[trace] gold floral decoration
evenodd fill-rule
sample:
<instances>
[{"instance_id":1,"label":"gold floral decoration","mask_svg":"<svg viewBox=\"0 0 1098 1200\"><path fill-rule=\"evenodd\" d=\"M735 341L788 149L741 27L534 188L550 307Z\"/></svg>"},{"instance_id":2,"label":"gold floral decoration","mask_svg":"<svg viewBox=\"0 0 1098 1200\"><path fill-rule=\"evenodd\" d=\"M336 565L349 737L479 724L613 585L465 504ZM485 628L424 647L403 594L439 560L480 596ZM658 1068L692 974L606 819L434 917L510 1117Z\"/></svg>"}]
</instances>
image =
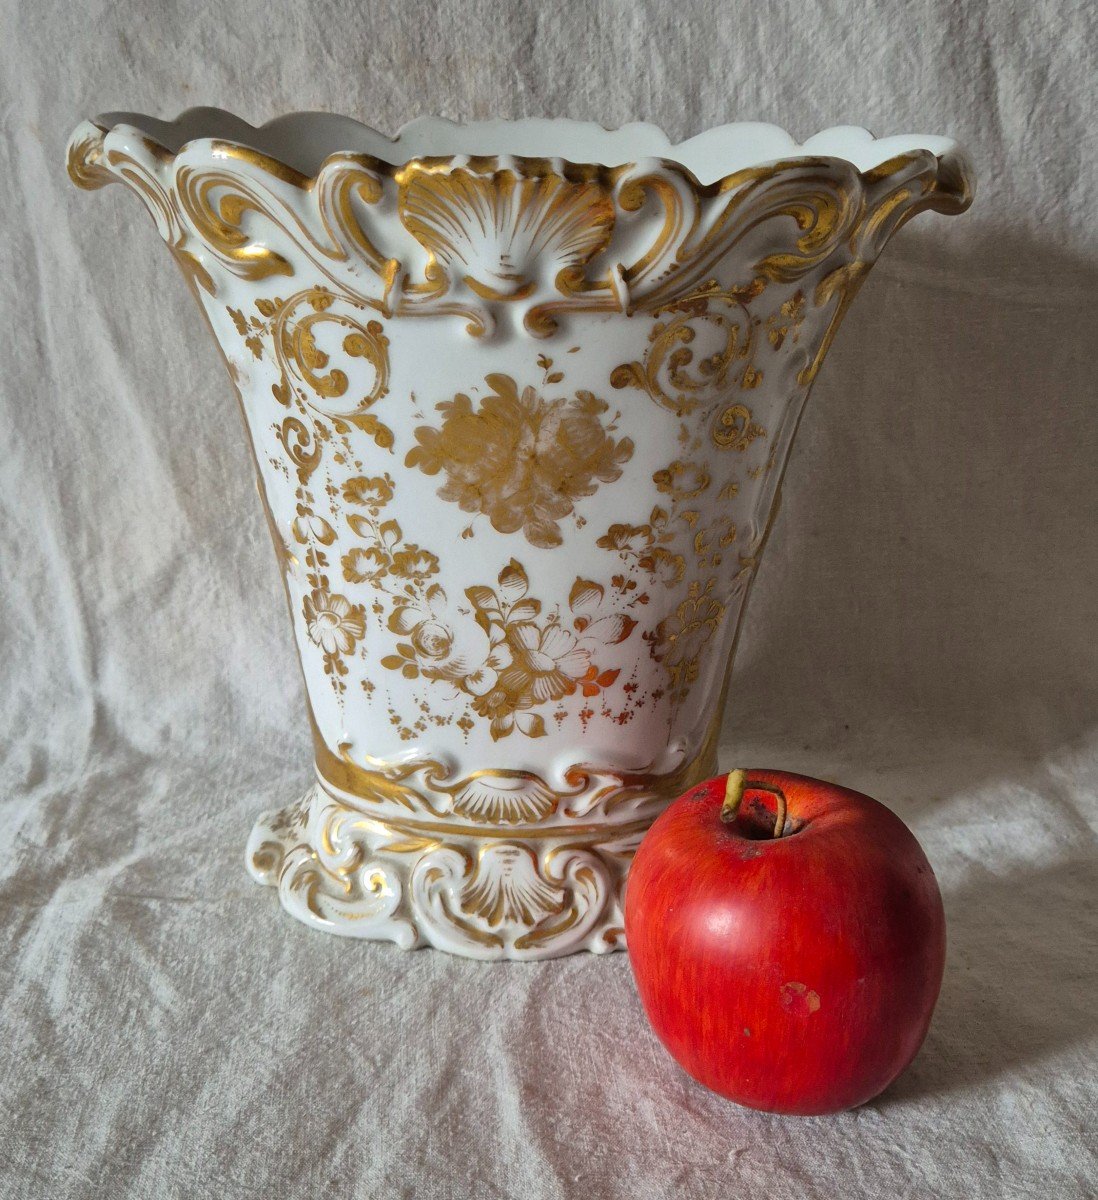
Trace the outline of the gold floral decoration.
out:
<instances>
[{"instance_id":1,"label":"gold floral decoration","mask_svg":"<svg viewBox=\"0 0 1098 1200\"><path fill-rule=\"evenodd\" d=\"M476 404L464 392L436 406L443 418L440 427L421 426L414 432L418 444L409 451L404 462L430 475L444 474L446 478L437 495L467 512L486 515L497 532L512 533L520 530L532 545L544 548L562 544L560 521L573 513L577 500L592 495L600 484L617 480L634 450L631 438L615 439L616 419L602 423L609 406L589 391L578 391L573 398L544 399L531 385L521 389L509 375L489 374L485 380L491 391Z\"/></svg>"},{"instance_id":2,"label":"gold floral decoration","mask_svg":"<svg viewBox=\"0 0 1098 1200\"><path fill-rule=\"evenodd\" d=\"M707 646L724 619L726 608L714 595L715 579L711 578L703 584L696 579L690 583L687 596L669 617L660 622L651 638L652 657L667 668L670 678L673 700L684 698L698 677L701 660Z\"/></svg>"},{"instance_id":3,"label":"gold floral decoration","mask_svg":"<svg viewBox=\"0 0 1098 1200\"><path fill-rule=\"evenodd\" d=\"M341 657L352 653L357 645L365 636L365 621L363 607L352 603L347 597L316 588L303 598L303 611L308 637L324 651L326 669L342 674L347 671Z\"/></svg>"},{"instance_id":4,"label":"gold floral decoration","mask_svg":"<svg viewBox=\"0 0 1098 1200\"><path fill-rule=\"evenodd\" d=\"M720 505L733 500L740 490L736 480L727 480L716 489L715 503L704 506L705 515L694 503L714 486L710 468L702 461L679 457L653 473L652 480L664 501L654 506L647 522L637 524L613 523L595 544L618 555L632 578L616 577L619 592L632 587L639 578L645 585L662 587L665 599L654 603L666 613L653 628L642 634L651 654L667 670L670 704L681 707L698 677L707 645L727 617L727 603L722 597L722 585L726 585L725 554L738 540L737 524ZM741 556L732 586L737 587L746 564ZM651 599L646 592L641 598L648 604ZM685 596L679 588L685 579Z\"/></svg>"},{"instance_id":5,"label":"gold floral decoration","mask_svg":"<svg viewBox=\"0 0 1098 1200\"><path fill-rule=\"evenodd\" d=\"M314 540L324 546L330 545L335 541L336 535L330 523L325 519L314 513L305 506L298 504L298 514L293 523L292 528L295 540L300 544L304 545Z\"/></svg>"},{"instance_id":6,"label":"gold floral decoration","mask_svg":"<svg viewBox=\"0 0 1098 1200\"><path fill-rule=\"evenodd\" d=\"M393 554L391 570L394 576L408 580L423 581L438 572L439 560L435 554L414 544L407 544Z\"/></svg>"},{"instance_id":7,"label":"gold floral decoration","mask_svg":"<svg viewBox=\"0 0 1098 1200\"><path fill-rule=\"evenodd\" d=\"M363 506L376 510L388 503L394 496L394 484L392 478L387 474L382 477L372 477L356 476L344 481L341 488L343 499L349 503Z\"/></svg>"},{"instance_id":8,"label":"gold floral decoration","mask_svg":"<svg viewBox=\"0 0 1098 1200\"><path fill-rule=\"evenodd\" d=\"M398 641L396 654L384 657L381 664L406 676L448 682L470 697L472 711L489 721L493 740L517 731L531 738L546 735L544 715L533 710L578 692L593 697L616 681L619 669L602 669L595 661L599 648L627 640L637 622L627 614L607 609L603 586L577 577L569 596L569 621L556 614L543 615L541 602L529 596L529 580L522 564L512 559L499 575L495 589L482 584L465 590L475 619L454 624L443 588L435 583L418 598L402 597L389 618L389 628L407 641Z\"/></svg>"},{"instance_id":9,"label":"gold floral decoration","mask_svg":"<svg viewBox=\"0 0 1098 1200\"><path fill-rule=\"evenodd\" d=\"M767 339L776 351L781 348L787 337L794 343L799 341L801 327L806 316L806 303L803 291L799 290L780 305L778 309L767 318Z\"/></svg>"},{"instance_id":10,"label":"gold floral decoration","mask_svg":"<svg viewBox=\"0 0 1098 1200\"><path fill-rule=\"evenodd\" d=\"M659 492L667 494L673 502L695 499L708 489L711 479L708 469L704 463L675 460L665 468L656 471L653 476L653 480Z\"/></svg>"},{"instance_id":11,"label":"gold floral decoration","mask_svg":"<svg viewBox=\"0 0 1098 1200\"><path fill-rule=\"evenodd\" d=\"M381 549L374 546L361 546L354 549L342 557L341 563L344 577L347 582L358 584L369 582L376 583L388 572L392 559Z\"/></svg>"}]
</instances>

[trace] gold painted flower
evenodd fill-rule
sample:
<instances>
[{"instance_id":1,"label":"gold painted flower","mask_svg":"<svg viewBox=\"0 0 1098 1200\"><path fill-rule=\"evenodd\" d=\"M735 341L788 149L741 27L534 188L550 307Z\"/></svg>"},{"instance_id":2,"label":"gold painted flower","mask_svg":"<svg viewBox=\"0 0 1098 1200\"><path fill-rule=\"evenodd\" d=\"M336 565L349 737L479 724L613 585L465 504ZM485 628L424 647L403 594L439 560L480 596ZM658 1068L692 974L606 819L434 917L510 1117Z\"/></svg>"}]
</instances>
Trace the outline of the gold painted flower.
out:
<instances>
[{"instance_id":1,"label":"gold painted flower","mask_svg":"<svg viewBox=\"0 0 1098 1200\"><path fill-rule=\"evenodd\" d=\"M422 549L417 545L409 543L401 550L392 555L392 573L403 578L419 581L424 580L437 572L439 568L439 558L429 551Z\"/></svg>"},{"instance_id":2,"label":"gold painted flower","mask_svg":"<svg viewBox=\"0 0 1098 1200\"><path fill-rule=\"evenodd\" d=\"M385 505L394 495L391 480L381 477L368 477L358 476L345 481L342 488L343 497L348 502L377 509Z\"/></svg>"},{"instance_id":3,"label":"gold painted flower","mask_svg":"<svg viewBox=\"0 0 1098 1200\"><path fill-rule=\"evenodd\" d=\"M462 621L456 634L450 622L445 591L437 583L430 586L419 600L409 598L395 608L387 623L393 632L408 638L410 649L424 675L432 679L450 681L472 696L483 696L496 686L499 671L511 663L511 653L502 636L493 640L478 624Z\"/></svg>"},{"instance_id":4,"label":"gold painted flower","mask_svg":"<svg viewBox=\"0 0 1098 1200\"><path fill-rule=\"evenodd\" d=\"M577 647L577 637L558 624L549 624L541 630L533 623L520 623L508 627L508 640L514 656L512 665L499 676L500 687L511 695L524 698L528 696L538 703L559 699L574 692L578 682L590 668L590 652Z\"/></svg>"},{"instance_id":5,"label":"gold painted flower","mask_svg":"<svg viewBox=\"0 0 1098 1200\"><path fill-rule=\"evenodd\" d=\"M364 612L361 606L354 605L344 596L319 589L315 589L303 599L303 609L309 638L329 655L349 654L365 635L365 625Z\"/></svg>"},{"instance_id":6,"label":"gold painted flower","mask_svg":"<svg viewBox=\"0 0 1098 1200\"><path fill-rule=\"evenodd\" d=\"M655 632L653 651L654 657L668 668L675 686L682 691L697 679L701 654L723 620L725 609L710 593L714 583L711 579L703 591L696 582L691 585L688 596L679 605L673 614L661 621Z\"/></svg>"},{"instance_id":7,"label":"gold painted flower","mask_svg":"<svg viewBox=\"0 0 1098 1200\"><path fill-rule=\"evenodd\" d=\"M709 487L711 480L708 470L704 464L676 460L666 467L656 471L653 476L653 480L659 492L667 494L673 502L677 502L695 498L700 495Z\"/></svg>"},{"instance_id":8,"label":"gold painted flower","mask_svg":"<svg viewBox=\"0 0 1098 1200\"><path fill-rule=\"evenodd\" d=\"M481 697L486 695L496 687L499 677L499 672L510 665L513 657L510 647L504 638L496 641L489 641L487 654L481 666L468 670L459 680L464 690L474 697Z\"/></svg>"},{"instance_id":9,"label":"gold painted flower","mask_svg":"<svg viewBox=\"0 0 1098 1200\"><path fill-rule=\"evenodd\" d=\"M485 380L492 390L476 407L465 393L437 406L444 419L439 429L426 426L416 429L417 445L406 455L406 466L418 466L426 475L445 474L446 480L437 495L459 505L464 512L486 514L495 529L504 534L522 530L530 543L541 548L561 545L560 520L573 512L576 500L593 494L601 483L616 481L633 452L633 441L613 438L614 425L601 422L608 405L588 391L580 391L571 399L544 399L530 386L520 391L511 376L490 373Z\"/></svg>"},{"instance_id":10,"label":"gold painted flower","mask_svg":"<svg viewBox=\"0 0 1098 1200\"><path fill-rule=\"evenodd\" d=\"M685 570L685 561L683 555L670 551L664 547L655 547L638 557L638 565L650 573L654 580L668 587L672 586L682 580Z\"/></svg>"},{"instance_id":11,"label":"gold painted flower","mask_svg":"<svg viewBox=\"0 0 1098 1200\"><path fill-rule=\"evenodd\" d=\"M391 561L385 552L373 546L355 548L341 558L344 579L351 583L376 582L387 574Z\"/></svg>"},{"instance_id":12,"label":"gold painted flower","mask_svg":"<svg viewBox=\"0 0 1098 1200\"><path fill-rule=\"evenodd\" d=\"M381 658L381 665L410 679L422 678L449 683L468 697L471 710L488 721L494 741L518 732L533 739L547 736L546 718L534 709L580 691L589 698L614 685L621 668L602 669L591 661L599 646L616 645L630 637L638 622L626 613L614 611L603 584L577 576L567 599L573 627L566 628L557 610L543 617L541 600L529 596L529 579L523 565L513 558L499 571L495 587L482 584L465 589L473 613L458 607L457 618L448 609L446 592L436 581L421 592L409 583L398 596L387 625L398 637L394 653ZM495 811L498 803L509 812L517 812L513 798L480 792L469 802Z\"/></svg>"},{"instance_id":13,"label":"gold painted flower","mask_svg":"<svg viewBox=\"0 0 1098 1200\"><path fill-rule=\"evenodd\" d=\"M628 638L637 624L633 618L623 613L614 611L606 612L604 607L605 589L602 585L578 576L569 593L569 608L573 615L574 627L584 641L593 641L608 645L618 644Z\"/></svg>"},{"instance_id":14,"label":"gold painted flower","mask_svg":"<svg viewBox=\"0 0 1098 1200\"><path fill-rule=\"evenodd\" d=\"M295 539L299 543L304 545L314 540L325 546L330 545L334 542L336 535L330 524L323 518L309 511L298 508L299 512L293 523L292 527Z\"/></svg>"},{"instance_id":15,"label":"gold painted flower","mask_svg":"<svg viewBox=\"0 0 1098 1200\"><path fill-rule=\"evenodd\" d=\"M799 290L785 301L778 310L766 319L768 340L775 350L779 350L788 336L793 343L799 342L800 328L805 318L805 297L803 291Z\"/></svg>"},{"instance_id":16,"label":"gold painted flower","mask_svg":"<svg viewBox=\"0 0 1098 1200\"><path fill-rule=\"evenodd\" d=\"M476 611L478 625L491 638L493 646L510 654L509 664L498 669L498 681L474 700L473 707L478 714L489 719L491 736L497 740L517 729L530 738L547 734L543 716L528 710L575 693L579 687L587 697L615 682L620 670L601 671L591 661L591 644L613 645L628 639L637 622L624 613L604 611L605 587L577 576L569 595L569 608L573 616L575 632L565 629L556 615L539 626L540 602L527 597L528 581L524 568L514 559L499 573L499 593L484 586L466 591ZM470 690L468 677L462 682Z\"/></svg>"},{"instance_id":17,"label":"gold painted flower","mask_svg":"<svg viewBox=\"0 0 1098 1200\"><path fill-rule=\"evenodd\" d=\"M653 532L650 525L638 526L627 524L612 524L606 534L599 538L596 544L603 549L636 554L641 552L651 545L653 540Z\"/></svg>"},{"instance_id":18,"label":"gold painted flower","mask_svg":"<svg viewBox=\"0 0 1098 1200\"><path fill-rule=\"evenodd\" d=\"M476 696L471 707L478 715L489 719L491 735L494 741L507 736L516 728L531 738L547 735L543 716L529 711L536 703L530 695L512 695L501 686L494 686L482 695Z\"/></svg>"},{"instance_id":19,"label":"gold painted flower","mask_svg":"<svg viewBox=\"0 0 1098 1200\"><path fill-rule=\"evenodd\" d=\"M411 631L410 639L416 653L420 658L430 660L443 660L448 655L453 644L453 635L449 628L437 621L427 620L422 622Z\"/></svg>"}]
</instances>

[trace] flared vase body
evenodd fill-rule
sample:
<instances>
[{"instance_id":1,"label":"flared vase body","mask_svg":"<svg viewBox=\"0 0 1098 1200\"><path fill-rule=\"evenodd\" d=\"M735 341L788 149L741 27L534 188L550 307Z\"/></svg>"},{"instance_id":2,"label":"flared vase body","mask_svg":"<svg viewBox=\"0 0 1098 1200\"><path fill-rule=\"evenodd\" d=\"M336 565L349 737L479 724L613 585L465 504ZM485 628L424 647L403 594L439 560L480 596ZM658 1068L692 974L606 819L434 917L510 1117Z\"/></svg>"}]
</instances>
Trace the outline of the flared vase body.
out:
<instances>
[{"instance_id":1,"label":"flared vase body","mask_svg":"<svg viewBox=\"0 0 1098 1200\"><path fill-rule=\"evenodd\" d=\"M316 751L315 781L301 801L262 815L247 846L247 866L298 918L334 932L486 958L533 958L622 947L621 882L642 833L670 799L714 770L715 741L736 636L802 406L845 308L893 229L922 207L959 211L970 199L964 160L939 139L897 149L857 131L832 131L849 156L802 148L725 170L718 149L646 154L645 137L550 122L465 128L420 122L394 142L335 118L298 118L261 131L199 112L173 126L117 120L82 125L70 144L70 174L85 187L120 180L141 197L190 283L230 369L252 444L305 680ZM228 405L224 436L240 436Z\"/></svg>"}]
</instances>

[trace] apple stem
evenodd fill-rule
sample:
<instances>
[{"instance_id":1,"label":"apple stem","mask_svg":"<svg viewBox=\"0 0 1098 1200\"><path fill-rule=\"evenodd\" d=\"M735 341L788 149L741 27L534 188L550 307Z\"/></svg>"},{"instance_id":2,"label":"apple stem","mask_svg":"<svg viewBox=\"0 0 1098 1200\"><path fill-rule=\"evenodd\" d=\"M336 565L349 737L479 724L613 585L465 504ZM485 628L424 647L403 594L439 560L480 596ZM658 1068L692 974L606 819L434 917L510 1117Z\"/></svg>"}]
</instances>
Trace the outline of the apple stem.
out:
<instances>
[{"instance_id":1,"label":"apple stem","mask_svg":"<svg viewBox=\"0 0 1098 1200\"><path fill-rule=\"evenodd\" d=\"M749 781L744 770L738 769L730 772L727 778L726 791L720 814L721 822L730 823L736 819L745 792L748 788L765 791L776 797L776 818L772 837L779 838L783 835L787 812L787 801L784 793L779 787L755 780Z\"/></svg>"}]
</instances>

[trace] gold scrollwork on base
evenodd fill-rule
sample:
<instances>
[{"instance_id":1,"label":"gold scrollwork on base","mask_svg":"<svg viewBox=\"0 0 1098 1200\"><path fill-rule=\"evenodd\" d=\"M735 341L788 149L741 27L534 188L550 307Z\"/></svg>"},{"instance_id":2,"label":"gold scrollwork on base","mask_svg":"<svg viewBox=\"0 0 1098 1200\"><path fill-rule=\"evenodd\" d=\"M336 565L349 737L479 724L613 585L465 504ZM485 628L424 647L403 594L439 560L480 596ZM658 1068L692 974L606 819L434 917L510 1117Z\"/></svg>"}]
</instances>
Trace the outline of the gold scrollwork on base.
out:
<instances>
[{"instance_id":1,"label":"gold scrollwork on base","mask_svg":"<svg viewBox=\"0 0 1098 1200\"><path fill-rule=\"evenodd\" d=\"M624 948L622 893L630 859L653 820L670 800L716 772L717 714L698 749L669 772L607 770L577 764L563 772L563 791L532 772L488 769L462 776L430 758L396 765L370 760L364 766L326 752L317 754L317 781L298 803L260 815L247 842L246 865L256 882L277 887L282 906L300 921L347 937L394 942L405 949L429 945L479 959L545 959L584 950L601 953Z\"/></svg>"},{"instance_id":2,"label":"gold scrollwork on base","mask_svg":"<svg viewBox=\"0 0 1098 1200\"><path fill-rule=\"evenodd\" d=\"M260 815L245 851L247 868L257 882L277 887L282 907L304 923L346 937L393 942L405 950L430 945L462 956L480 959L538 960L586 950L602 954L624 948L622 891L630 860L651 819L599 826L558 826L533 836L481 827L376 818L344 803L316 784L294 806Z\"/></svg>"}]
</instances>

